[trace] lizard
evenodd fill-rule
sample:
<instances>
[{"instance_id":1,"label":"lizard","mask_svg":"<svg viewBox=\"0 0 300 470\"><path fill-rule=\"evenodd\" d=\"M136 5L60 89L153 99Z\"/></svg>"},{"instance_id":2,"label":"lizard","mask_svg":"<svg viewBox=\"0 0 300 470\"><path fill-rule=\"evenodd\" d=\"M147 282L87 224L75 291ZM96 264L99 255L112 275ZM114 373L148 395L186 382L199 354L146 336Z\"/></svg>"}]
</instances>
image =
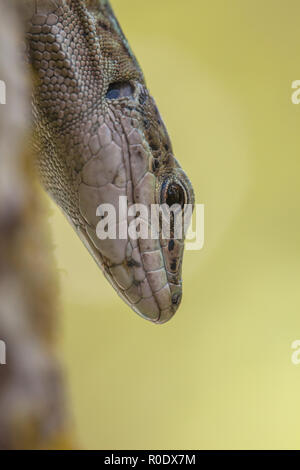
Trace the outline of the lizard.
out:
<instances>
[{"instance_id":1,"label":"lizard","mask_svg":"<svg viewBox=\"0 0 300 470\"><path fill-rule=\"evenodd\" d=\"M194 205L194 193L190 181L175 157L167 130L153 98L149 93L141 67L131 49L108 0L27 0L25 9L26 21L26 44L29 64L33 78L32 103L34 128L33 139L41 180L46 190L61 209L93 257L107 279L124 301L140 316L157 324L167 323L178 309L182 296L182 263L184 248L184 235L177 240L171 231L169 238L163 238L161 231L156 239L133 239L129 237L100 239L97 235L97 208L102 204L111 203L119 214L120 197L126 197L129 207L136 203L143 204L149 209L154 204L180 205L183 209L185 204ZM123 221L128 227L130 219L125 217ZM151 220L145 220L147 227L151 227Z\"/></svg>"}]
</instances>

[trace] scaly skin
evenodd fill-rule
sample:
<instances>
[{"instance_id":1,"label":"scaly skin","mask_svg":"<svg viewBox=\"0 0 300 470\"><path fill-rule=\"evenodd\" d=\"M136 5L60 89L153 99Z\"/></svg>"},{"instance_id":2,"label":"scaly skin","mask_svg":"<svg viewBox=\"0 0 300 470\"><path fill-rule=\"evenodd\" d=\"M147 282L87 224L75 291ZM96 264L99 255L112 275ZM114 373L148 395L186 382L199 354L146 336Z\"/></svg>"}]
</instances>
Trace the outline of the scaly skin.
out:
<instances>
[{"instance_id":1,"label":"scaly skin","mask_svg":"<svg viewBox=\"0 0 300 470\"><path fill-rule=\"evenodd\" d=\"M178 308L182 294L181 272L184 240L164 240L161 235L158 240L134 240L130 239L100 240L95 233L99 219L96 215L97 206L104 203L114 204L118 215L119 196L128 196L128 207L135 203L144 203L149 209L151 204L166 202L166 190L172 182L176 183L175 190L183 188L186 203L193 203L193 192L190 182L174 157L170 140L154 101L147 89L142 72L124 36L107 0L40 0L27 2L27 17L30 18L27 37L30 60L34 74L33 110L36 127L35 140L39 155L39 168L44 185L54 200L61 208L89 250L107 278L119 294L138 314L156 323L163 323L170 319Z\"/></svg>"}]
</instances>

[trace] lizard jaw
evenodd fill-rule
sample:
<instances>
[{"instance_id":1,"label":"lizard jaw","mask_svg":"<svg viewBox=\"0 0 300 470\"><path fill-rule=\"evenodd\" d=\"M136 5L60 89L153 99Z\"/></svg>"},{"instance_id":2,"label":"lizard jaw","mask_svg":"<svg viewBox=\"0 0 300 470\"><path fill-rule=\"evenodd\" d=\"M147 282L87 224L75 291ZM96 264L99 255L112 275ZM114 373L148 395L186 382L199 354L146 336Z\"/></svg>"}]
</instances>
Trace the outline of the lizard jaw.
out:
<instances>
[{"instance_id":1,"label":"lizard jaw","mask_svg":"<svg viewBox=\"0 0 300 470\"><path fill-rule=\"evenodd\" d=\"M138 262L132 266L126 262L116 265L112 263L107 259L103 257L100 250L96 247L91 238L84 229L75 227L71 220L70 221L80 238L109 282L123 300L141 317L157 324L163 324L170 320L176 312L180 304L182 295L182 285L181 280L176 284L169 281L173 279L169 272L165 277L165 268L154 270L145 271L145 264L141 267ZM145 260L150 252L146 252L140 257ZM139 256L141 251L136 250L135 257ZM138 281L134 278L135 276L142 280ZM167 279L165 284L165 278Z\"/></svg>"}]
</instances>

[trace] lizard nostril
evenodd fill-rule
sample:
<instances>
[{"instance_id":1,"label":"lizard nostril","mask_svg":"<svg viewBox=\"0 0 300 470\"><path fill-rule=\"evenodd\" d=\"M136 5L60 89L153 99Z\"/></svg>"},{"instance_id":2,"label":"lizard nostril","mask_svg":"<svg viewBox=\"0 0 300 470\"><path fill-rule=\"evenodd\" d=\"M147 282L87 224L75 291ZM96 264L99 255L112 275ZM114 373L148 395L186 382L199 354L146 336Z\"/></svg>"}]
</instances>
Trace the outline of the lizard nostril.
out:
<instances>
[{"instance_id":1,"label":"lizard nostril","mask_svg":"<svg viewBox=\"0 0 300 470\"><path fill-rule=\"evenodd\" d=\"M173 293L172 299L172 303L174 306L178 306L179 305L181 301L182 295L181 293L175 293L174 295Z\"/></svg>"}]
</instances>

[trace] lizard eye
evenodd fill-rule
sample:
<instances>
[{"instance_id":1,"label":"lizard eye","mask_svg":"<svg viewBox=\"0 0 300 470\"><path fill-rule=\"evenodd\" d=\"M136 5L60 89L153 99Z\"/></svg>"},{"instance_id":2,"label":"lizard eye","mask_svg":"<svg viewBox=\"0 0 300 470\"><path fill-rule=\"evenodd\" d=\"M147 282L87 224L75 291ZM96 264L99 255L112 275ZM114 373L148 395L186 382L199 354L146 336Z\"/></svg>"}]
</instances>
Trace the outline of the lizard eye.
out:
<instances>
[{"instance_id":1,"label":"lizard eye","mask_svg":"<svg viewBox=\"0 0 300 470\"><path fill-rule=\"evenodd\" d=\"M183 189L179 184L175 183L171 183L168 187L167 189L166 196L166 202L169 207L170 207L174 204L178 204L182 207L184 206L185 200L185 193Z\"/></svg>"},{"instance_id":2,"label":"lizard eye","mask_svg":"<svg viewBox=\"0 0 300 470\"><path fill-rule=\"evenodd\" d=\"M114 100L126 97L133 97L134 90L132 84L128 82L116 82L111 84L110 84L106 94L106 98L109 100Z\"/></svg>"},{"instance_id":3,"label":"lizard eye","mask_svg":"<svg viewBox=\"0 0 300 470\"><path fill-rule=\"evenodd\" d=\"M161 197L162 203L165 203L170 207L175 204L181 205L182 209L187 202L187 199L186 192L184 188L180 183L173 181L171 182L167 182L167 184L164 184L162 188L162 192Z\"/></svg>"}]
</instances>

